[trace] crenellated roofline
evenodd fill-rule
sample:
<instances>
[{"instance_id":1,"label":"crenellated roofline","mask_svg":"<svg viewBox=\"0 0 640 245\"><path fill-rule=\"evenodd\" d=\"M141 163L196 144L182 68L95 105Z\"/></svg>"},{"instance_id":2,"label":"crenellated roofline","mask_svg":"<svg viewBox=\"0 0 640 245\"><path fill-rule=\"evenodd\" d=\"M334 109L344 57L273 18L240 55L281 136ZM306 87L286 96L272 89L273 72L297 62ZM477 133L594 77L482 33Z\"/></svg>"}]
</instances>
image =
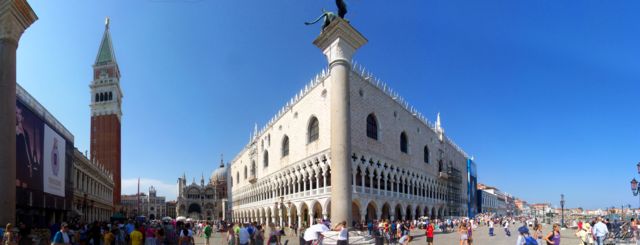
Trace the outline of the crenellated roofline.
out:
<instances>
[{"instance_id":1,"label":"crenellated roofline","mask_svg":"<svg viewBox=\"0 0 640 245\"><path fill-rule=\"evenodd\" d=\"M417 119L430 129L436 134L441 130L436 124L430 121L420 112L411 105L402 97L384 82L374 76L371 72L366 70L363 66L352 60L352 63L351 75L357 76L375 87L391 98L414 117ZM326 79L329 75L329 68L326 67L312 79L281 108L263 127L252 134L249 141L237 155L233 159L231 163L236 162L242 154L260 139L268 130L272 128L277 121L312 90ZM451 145L454 149L462 154L465 158L469 158L468 154L452 140L447 136L443 134L443 142L446 142Z\"/></svg>"}]
</instances>

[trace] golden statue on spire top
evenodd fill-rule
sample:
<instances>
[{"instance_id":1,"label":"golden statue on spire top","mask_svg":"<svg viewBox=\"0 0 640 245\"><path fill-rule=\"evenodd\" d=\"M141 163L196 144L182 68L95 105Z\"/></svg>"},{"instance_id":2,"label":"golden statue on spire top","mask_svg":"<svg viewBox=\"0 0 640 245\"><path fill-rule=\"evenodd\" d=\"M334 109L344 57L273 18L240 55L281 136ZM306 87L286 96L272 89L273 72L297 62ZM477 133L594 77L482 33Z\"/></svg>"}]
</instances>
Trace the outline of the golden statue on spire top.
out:
<instances>
[{"instance_id":1,"label":"golden statue on spire top","mask_svg":"<svg viewBox=\"0 0 640 245\"><path fill-rule=\"evenodd\" d=\"M107 16L105 19L105 26L108 30L110 22L110 18Z\"/></svg>"}]
</instances>

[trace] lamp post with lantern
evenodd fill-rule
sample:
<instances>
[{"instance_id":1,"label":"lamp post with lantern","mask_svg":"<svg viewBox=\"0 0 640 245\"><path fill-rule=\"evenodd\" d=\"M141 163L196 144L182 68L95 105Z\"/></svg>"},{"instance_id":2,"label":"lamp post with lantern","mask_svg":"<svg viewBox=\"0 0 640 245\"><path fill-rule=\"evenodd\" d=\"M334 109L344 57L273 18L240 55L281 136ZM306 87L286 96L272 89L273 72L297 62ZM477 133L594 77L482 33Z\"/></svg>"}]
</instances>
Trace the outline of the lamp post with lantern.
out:
<instances>
[{"instance_id":1,"label":"lamp post with lantern","mask_svg":"<svg viewBox=\"0 0 640 245\"><path fill-rule=\"evenodd\" d=\"M638 187L638 182L634 177L631 181L631 187L632 193L634 196L638 196L640 193L640 189ZM636 165L638 173L640 174L640 163L639 161L637 165ZM640 205L640 198L639 200L639 207ZM640 217L640 214L639 215Z\"/></svg>"},{"instance_id":2,"label":"lamp post with lantern","mask_svg":"<svg viewBox=\"0 0 640 245\"><path fill-rule=\"evenodd\" d=\"M561 202L560 200L561 208L561 227L565 227L564 218L564 206L565 202L564 198L564 194L561 194Z\"/></svg>"}]
</instances>

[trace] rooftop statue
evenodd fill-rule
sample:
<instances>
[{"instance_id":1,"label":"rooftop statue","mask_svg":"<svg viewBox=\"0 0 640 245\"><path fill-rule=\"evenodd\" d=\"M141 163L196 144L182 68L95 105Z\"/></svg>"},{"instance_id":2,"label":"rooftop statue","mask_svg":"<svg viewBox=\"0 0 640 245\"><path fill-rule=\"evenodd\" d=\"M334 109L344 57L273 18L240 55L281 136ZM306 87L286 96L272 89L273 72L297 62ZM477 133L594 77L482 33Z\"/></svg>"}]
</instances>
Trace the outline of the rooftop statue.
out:
<instances>
[{"instance_id":1,"label":"rooftop statue","mask_svg":"<svg viewBox=\"0 0 640 245\"><path fill-rule=\"evenodd\" d=\"M316 23L320 21L321 20L325 20L323 21L322 30L323 30L337 17L339 17L343 19L347 12L347 6L344 0L336 0L336 4L338 8L338 14L337 16L334 12L323 10L325 9L322 10L323 14L318 17L317 19L311 22L305 22L305 25L311 25Z\"/></svg>"}]
</instances>

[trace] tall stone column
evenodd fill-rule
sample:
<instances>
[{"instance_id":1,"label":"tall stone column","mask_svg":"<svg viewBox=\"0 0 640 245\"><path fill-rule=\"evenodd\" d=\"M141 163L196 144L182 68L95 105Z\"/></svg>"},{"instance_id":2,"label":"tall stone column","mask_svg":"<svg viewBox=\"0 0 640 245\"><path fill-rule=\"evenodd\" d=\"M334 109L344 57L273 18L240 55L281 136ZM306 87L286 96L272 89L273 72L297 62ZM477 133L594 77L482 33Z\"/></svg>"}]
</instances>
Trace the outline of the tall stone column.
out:
<instances>
[{"instance_id":1,"label":"tall stone column","mask_svg":"<svg viewBox=\"0 0 640 245\"><path fill-rule=\"evenodd\" d=\"M330 115L331 141L330 139L332 173L331 178L331 222L337 222L346 221L347 225L352 225L352 198L351 179L352 171L351 167L350 100L350 91L349 78L351 66L350 62L355 51L368 41L347 22L340 18L337 18L327 26L313 43L324 52L329 64L331 91L329 91L331 111Z\"/></svg>"},{"instance_id":2,"label":"tall stone column","mask_svg":"<svg viewBox=\"0 0 640 245\"><path fill-rule=\"evenodd\" d=\"M16 205L16 95L16 53L19 40L23 32L33 23L37 20L37 16L28 3L24 0L0 0L0 116L0 187L0 197L0 224L15 223Z\"/></svg>"}]
</instances>

